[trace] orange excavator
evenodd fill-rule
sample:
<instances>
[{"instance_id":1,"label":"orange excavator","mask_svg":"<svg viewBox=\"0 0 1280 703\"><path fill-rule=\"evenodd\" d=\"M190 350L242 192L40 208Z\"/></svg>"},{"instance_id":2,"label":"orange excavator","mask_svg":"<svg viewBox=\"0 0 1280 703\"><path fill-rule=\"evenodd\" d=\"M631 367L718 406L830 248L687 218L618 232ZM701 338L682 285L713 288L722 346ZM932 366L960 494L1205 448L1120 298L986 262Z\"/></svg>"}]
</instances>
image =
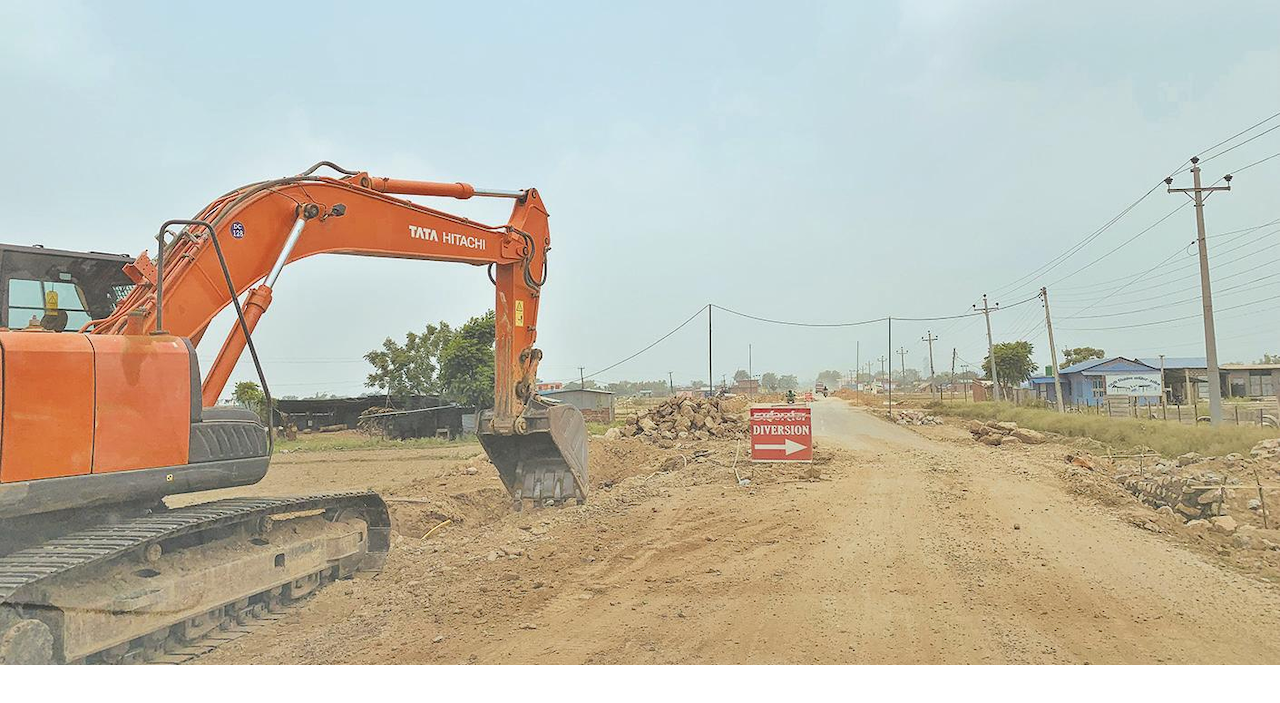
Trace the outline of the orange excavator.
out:
<instances>
[{"instance_id":1,"label":"orange excavator","mask_svg":"<svg viewBox=\"0 0 1280 703\"><path fill-rule=\"evenodd\" d=\"M533 346L550 242L547 211L537 190L483 190L467 185L378 178L324 161L296 176L250 184L218 197L193 219L168 221L160 227L156 259L0 245L0 663L147 661L174 655L222 627L277 611L330 581L381 567L389 547L390 518L383 499L370 491L283 498L234 498L168 509L165 496L255 484L267 473L273 435L254 412L215 404L243 352L248 349L270 406L270 393L252 338L284 267L300 258L329 253L459 262L487 266L495 289L495 394L493 408L480 413L476 432L518 510L527 500L542 505L587 500L586 426L578 409L542 398L533 390L542 353ZM515 204L506 225L490 226L423 206L397 196L510 198ZM201 376L195 352L214 317L230 304L237 318L207 374ZM339 175L316 175L326 167Z\"/></svg>"}]
</instances>

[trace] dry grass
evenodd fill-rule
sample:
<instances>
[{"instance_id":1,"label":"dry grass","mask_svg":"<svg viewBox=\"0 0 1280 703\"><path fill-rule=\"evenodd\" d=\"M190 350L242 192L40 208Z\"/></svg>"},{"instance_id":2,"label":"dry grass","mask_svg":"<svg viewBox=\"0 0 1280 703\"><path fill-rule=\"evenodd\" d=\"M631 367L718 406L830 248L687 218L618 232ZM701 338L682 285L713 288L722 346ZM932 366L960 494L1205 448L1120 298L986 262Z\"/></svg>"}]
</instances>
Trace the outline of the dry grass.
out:
<instances>
[{"instance_id":1,"label":"dry grass","mask_svg":"<svg viewBox=\"0 0 1280 703\"><path fill-rule=\"evenodd\" d=\"M473 445L479 443L474 435L467 435L460 439L448 440L433 437L397 440L368 435L354 431L344 431L329 433L299 434L295 440L277 439L275 443L275 451L300 452L381 449L407 449Z\"/></svg>"},{"instance_id":2,"label":"dry grass","mask_svg":"<svg viewBox=\"0 0 1280 703\"><path fill-rule=\"evenodd\" d=\"M1055 411L988 402L959 404L934 403L929 406L933 412L972 419L1010 421L1032 429L1074 437L1089 438L1110 446L1118 451L1127 451L1143 447L1149 448L1167 457L1174 457L1187 452L1195 452L1208 456L1220 456L1234 452L1245 454L1259 441L1280 435L1275 429L1227 425L1215 428L1207 425L1185 425L1164 421L1071 414L1060 414Z\"/></svg>"}]
</instances>

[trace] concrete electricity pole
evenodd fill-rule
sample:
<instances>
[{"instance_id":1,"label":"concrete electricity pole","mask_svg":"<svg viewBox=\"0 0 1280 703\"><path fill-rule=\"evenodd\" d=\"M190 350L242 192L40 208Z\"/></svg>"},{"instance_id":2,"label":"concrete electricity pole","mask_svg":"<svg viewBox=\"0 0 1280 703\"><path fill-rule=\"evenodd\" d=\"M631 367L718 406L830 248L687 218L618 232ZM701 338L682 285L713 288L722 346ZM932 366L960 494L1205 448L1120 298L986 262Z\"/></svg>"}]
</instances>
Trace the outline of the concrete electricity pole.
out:
<instances>
[{"instance_id":1,"label":"concrete electricity pole","mask_svg":"<svg viewBox=\"0 0 1280 703\"><path fill-rule=\"evenodd\" d=\"M585 379L583 375L584 371L584 367L579 367L580 375L580 389L585 389Z\"/></svg>"},{"instance_id":2,"label":"concrete electricity pole","mask_svg":"<svg viewBox=\"0 0 1280 703\"><path fill-rule=\"evenodd\" d=\"M748 370L749 378L754 378L753 372L752 357L752 345L749 343L748 348L749 355L748 356Z\"/></svg>"},{"instance_id":3,"label":"concrete electricity pole","mask_svg":"<svg viewBox=\"0 0 1280 703\"><path fill-rule=\"evenodd\" d=\"M956 348L953 348L953 352L951 364L950 380L951 392L951 397L954 401L954 390L956 378L955 368L957 357L957 352Z\"/></svg>"},{"instance_id":4,"label":"concrete electricity pole","mask_svg":"<svg viewBox=\"0 0 1280 703\"><path fill-rule=\"evenodd\" d=\"M905 355L908 353L903 346L895 353L898 353L900 357L900 371L905 382Z\"/></svg>"},{"instance_id":5,"label":"concrete electricity pole","mask_svg":"<svg viewBox=\"0 0 1280 703\"><path fill-rule=\"evenodd\" d=\"M988 305L988 297L985 293L983 296L983 305L980 310L983 312L986 323L989 351L988 357L990 361L992 381L996 400L999 401L1003 400L997 373L989 314L990 311L999 309L999 304L997 303L993 306ZM975 304L974 307L975 311L979 309Z\"/></svg>"},{"instance_id":6,"label":"concrete electricity pole","mask_svg":"<svg viewBox=\"0 0 1280 703\"><path fill-rule=\"evenodd\" d=\"M1220 425L1222 421L1221 379L1218 365L1215 333L1203 207L1209 193L1220 191L1229 191L1232 178L1229 174L1222 178L1228 185L1220 186L1201 187L1201 171L1198 157L1191 157L1192 166L1193 188L1172 188L1173 177L1165 178L1168 192L1172 193L1177 192L1186 194L1193 199L1195 207L1201 283L1203 316L1209 392L1210 398L1210 419L1212 425Z\"/></svg>"},{"instance_id":7,"label":"concrete electricity pole","mask_svg":"<svg viewBox=\"0 0 1280 703\"><path fill-rule=\"evenodd\" d=\"M1159 354L1160 362L1160 396L1161 402L1160 402L1162 409L1165 405L1165 354Z\"/></svg>"},{"instance_id":8,"label":"concrete electricity pole","mask_svg":"<svg viewBox=\"0 0 1280 703\"><path fill-rule=\"evenodd\" d=\"M673 372L669 370L669 388L670 394L673 398L674 396Z\"/></svg>"},{"instance_id":9,"label":"concrete electricity pole","mask_svg":"<svg viewBox=\"0 0 1280 703\"><path fill-rule=\"evenodd\" d=\"M885 366L886 358L883 354L878 359L881 366L881 376L885 376Z\"/></svg>"},{"instance_id":10,"label":"concrete electricity pole","mask_svg":"<svg viewBox=\"0 0 1280 703\"><path fill-rule=\"evenodd\" d=\"M1044 302L1046 326L1047 327L1054 379L1055 394L1057 401L1057 408L1060 413L1065 412L1063 399L1059 365L1056 353L1056 349L1051 321L1049 303L1047 295L1047 288L1043 287L1040 290L1040 296Z\"/></svg>"},{"instance_id":11,"label":"concrete electricity pole","mask_svg":"<svg viewBox=\"0 0 1280 703\"><path fill-rule=\"evenodd\" d=\"M932 345L933 341L937 341L939 338L932 335L931 331L927 331L926 336L922 340L928 342L929 358L929 365L930 375L929 379L931 392L935 387L935 371L933 358Z\"/></svg>"}]
</instances>

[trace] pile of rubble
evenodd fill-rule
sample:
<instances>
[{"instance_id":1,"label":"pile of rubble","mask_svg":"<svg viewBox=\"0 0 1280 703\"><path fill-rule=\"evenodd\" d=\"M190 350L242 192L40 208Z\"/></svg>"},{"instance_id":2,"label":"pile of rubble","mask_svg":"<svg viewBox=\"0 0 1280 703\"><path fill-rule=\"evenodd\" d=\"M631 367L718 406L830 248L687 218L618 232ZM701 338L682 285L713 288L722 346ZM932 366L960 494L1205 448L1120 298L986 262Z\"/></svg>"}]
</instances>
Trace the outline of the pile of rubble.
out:
<instances>
[{"instance_id":1,"label":"pile of rubble","mask_svg":"<svg viewBox=\"0 0 1280 703\"><path fill-rule=\"evenodd\" d=\"M692 398L672 398L627 420L627 424L620 428L620 434L625 437L634 436L643 437L652 441L669 440L705 440L715 437L732 437L744 433L748 424L742 416L723 410L718 399Z\"/></svg>"},{"instance_id":2,"label":"pile of rubble","mask_svg":"<svg viewBox=\"0 0 1280 703\"><path fill-rule=\"evenodd\" d=\"M1042 433L1026 428L1022 428L1013 422L983 422L975 420L970 422L968 429L975 441L992 446L1005 446L1023 444L1039 444L1044 442L1046 438Z\"/></svg>"},{"instance_id":3,"label":"pile of rubble","mask_svg":"<svg viewBox=\"0 0 1280 703\"><path fill-rule=\"evenodd\" d=\"M1271 461L1280 461L1280 438L1262 440L1253 446L1250 452L1250 457L1256 460Z\"/></svg>"},{"instance_id":4,"label":"pile of rubble","mask_svg":"<svg viewBox=\"0 0 1280 703\"><path fill-rule=\"evenodd\" d=\"M919 411L905 409L895 412L895 418L896 424L918 426L939 425L943 424L942 420L932 415Z\"/></svg>"},{"instance_id":5,"label":"pile of rubble","mask_svg":"<svg viewBox=\"0 0 1280 703\"><path fill-rule=\"evenodd\" d=\"M1147 504L1158 509L1167 508L1178 514L1184 520L1207 519L1225 514L1224 505L1226 500L1234 495L1233 489L1239 486L1239 479L1224 477L1211 471L1186 473L1175 475L1176 463L1162 460L1151 468L1134 470L1116 475L1116 479L1131 493Z\"/></svg>"}]
</instances>

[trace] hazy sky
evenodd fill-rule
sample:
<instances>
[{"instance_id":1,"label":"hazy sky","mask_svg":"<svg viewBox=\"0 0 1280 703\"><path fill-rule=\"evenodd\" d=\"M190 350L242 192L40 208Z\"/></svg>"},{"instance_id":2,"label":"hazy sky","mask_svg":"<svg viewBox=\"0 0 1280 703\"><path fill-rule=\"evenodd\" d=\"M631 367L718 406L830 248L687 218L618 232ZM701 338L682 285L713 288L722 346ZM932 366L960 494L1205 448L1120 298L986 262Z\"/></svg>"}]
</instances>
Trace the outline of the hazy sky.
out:
<instances>
[{"instance_id":1,"label":"hazy sky","mask_svg":"<svg viewBox=\"0 0 1280 703\"><path fill-rule=\"evenodd\" d=\"M1186 198L1158 190L1080 251L1043 275L1025 277L1100 227L1194 154L1280 110L1280 3L1236 1L1220 8L1200 2L602 3L275 3L17 3L0 0L0 162L0 242L138 253L164 219L191 216L217 195L243 183L292 174L323 158L379 175L541 190L551 213L553 248L539 327L544 379L571 379L607 366L652 342L709 302L765 317L818 322L962 314L986 292L1007 306L1049 285L1059 347L1089 345L1127 356L1203 355L1200 319L1136 326L1198 313L1193 257L1193 211L1187 207L1096 264L1086 266L1168 214ZM361 391L365 351L430 321L460 322L493 306L484 270L459 265L334 256L310 259L286 270L256 337L276 395ZM1280 256L1279 223L1250 233L1222 235L1214 244L1220 354L1224 362L1280 352L1280 313L1276 302L1225 309L1280 295ZM746 366L751 343L756 373L770 370L810 377L821 368L848 369L887 354L884 324L835 330L781 327L715 314L715 375ZM1279 158L1245 171L1206 208L1211 235L1280 220ZM598 379L706 378L706 318ZM894 324L894 347L905 345L907 366L922 367L926 330L935 332L938 367L949 367L951 352L976 365L986 352L981 317L956 321ZM997 341L1027 337L1047 364L1041 307L1034 301L992 316ZM1207 181L1280 151L1279 129L1207 163ZM439 201L441 208L501 224L510 203ZM221 317L200 351L210 361L230 319ZM1150 269L1168 263L1117 294L1117 279Z\"/></svg>"}]
</instances>

